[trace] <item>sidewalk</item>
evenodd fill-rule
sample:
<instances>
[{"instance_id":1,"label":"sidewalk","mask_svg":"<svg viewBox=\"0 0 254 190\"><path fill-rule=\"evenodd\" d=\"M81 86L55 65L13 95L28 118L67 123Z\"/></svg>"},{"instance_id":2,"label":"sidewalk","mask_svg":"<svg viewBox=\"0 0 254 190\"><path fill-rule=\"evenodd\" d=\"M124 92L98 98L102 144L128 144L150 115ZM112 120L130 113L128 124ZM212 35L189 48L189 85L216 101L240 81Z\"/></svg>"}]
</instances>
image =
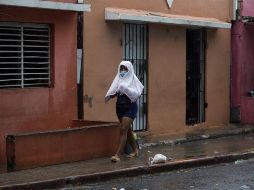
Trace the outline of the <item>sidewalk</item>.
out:
<instances>
[{"instance_id":1,"label":"sidewalk","mask_svg":"<svg viewBox=\"0 0 254 190\"><path fill-rule=\"evenodd\" d=\"M193 134L188 134L187 137L166 137L156 139L145 139L145 142L141 146L139 157L135 158L129 159L124 156L121 158L121 162L115 163L111 163L109 158L100 158L87 161L63 164L26 170L10 173L0 174L0 189L40 189L62 187L68 184L77 184L90 182L98 180L102 180L109 179L113 177L137 175L140 174L156 172L173 170L181 168L185 168L227 162L232 162L237 160L250 158L254 157L254 126L246 126L242 128L238 126L230 126L230 127L218 130L211 129L197 132ZM161 153L173 159L164 164L152 165L149 164L149 158L158 153Z\"/></svg>"},{"instance_id":2,"label":"sidewalk","mask_svg":"<svg viewBox=\"0 0 254 190\"><path fill-rule=\"evenodd\" d=\"M245 134L254 133L254 126L250 125L245 125L231 124L227 126L220 126L216 128L210 128L204 129L206 128L195 130L195 131L183 134L168 136L163 136L155 138L152 138L146 137L142 139L142 146L145 147L163 145L181 144L183 143L195 141L199 140L214 139L222 137L232 136L241 134Z\"/></svg>"}]
</instances>

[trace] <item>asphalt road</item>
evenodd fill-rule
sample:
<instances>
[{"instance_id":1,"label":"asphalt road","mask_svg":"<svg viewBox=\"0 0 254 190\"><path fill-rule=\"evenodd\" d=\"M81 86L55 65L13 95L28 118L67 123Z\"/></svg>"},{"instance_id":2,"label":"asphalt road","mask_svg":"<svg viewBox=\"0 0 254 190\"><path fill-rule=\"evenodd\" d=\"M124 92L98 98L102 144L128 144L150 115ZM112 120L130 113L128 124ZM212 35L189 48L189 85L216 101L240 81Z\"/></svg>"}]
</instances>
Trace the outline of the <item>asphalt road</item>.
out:
<instances>
[{"instance_id":1,"label":"asphalt road","mask_svg":"<svg viewBox=\"0 0 254 190\"><path fill-rule=\"evenodd\" d=\"M103 181L98 183L82 185L83 186L68 186L64 188L61 188L61 190L124 190L189 190L254 190L254 158L249 160L241 160L231 163L209 166L197 168L187 169L169 172L153 174L151 175L143 175L135 177L118 178L107 181Z\"/></svg>"}]
</instances>

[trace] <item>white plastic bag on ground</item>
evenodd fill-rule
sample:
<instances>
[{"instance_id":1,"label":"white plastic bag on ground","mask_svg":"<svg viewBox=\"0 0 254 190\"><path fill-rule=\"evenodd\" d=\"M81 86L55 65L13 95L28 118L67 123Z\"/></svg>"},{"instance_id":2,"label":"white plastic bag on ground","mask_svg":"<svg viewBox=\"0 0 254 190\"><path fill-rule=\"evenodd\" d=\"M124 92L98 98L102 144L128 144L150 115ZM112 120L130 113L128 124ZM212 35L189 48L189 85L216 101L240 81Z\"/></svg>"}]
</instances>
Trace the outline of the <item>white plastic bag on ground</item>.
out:
<instances>
[{"instance_id":1,"label":"white plastic bag on ground","mask_svg":"<svg viewBox=\"0 0 254 190\"><path fill-rule=\"evenodd\" d=\"M151 157L150 156L149 160L151 163L152 164L165 163L167 161L167 157L161 154L156 154L153 158Z\"/></svg>"},{"instance_id":2,"label":"white plastic bag on ground","mask_svg":"<svg viewBox=\"0 0 254 190\"><path fill-rule=\"evenodd\" d=\"M250 189L250 187L246 185L244 185L239 188L243 189Z\"/></svg>"}]
</instances>

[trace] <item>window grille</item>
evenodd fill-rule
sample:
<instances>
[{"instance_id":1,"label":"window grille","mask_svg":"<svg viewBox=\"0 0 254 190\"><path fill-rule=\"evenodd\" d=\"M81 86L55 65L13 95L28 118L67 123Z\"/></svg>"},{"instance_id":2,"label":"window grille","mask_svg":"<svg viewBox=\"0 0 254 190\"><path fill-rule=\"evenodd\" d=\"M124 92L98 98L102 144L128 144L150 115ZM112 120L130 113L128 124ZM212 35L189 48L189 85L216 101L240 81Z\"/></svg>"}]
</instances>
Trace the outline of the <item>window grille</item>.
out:
<instances>
[{"instance_id":1,"label":"window grille","mask_svg":"<svg viewBox=\"0 0 254 190\"><path fill-rule=\"evenodd\" d=\"M133 123L132 127L134 131L143 131L147 130L147 103L148 97L147 99L148 89L148 58L147 60L148 54L148 28L146 24L135 24L125 23L124 26L124 36L123 40L124 44L123 49L123 60L128 60L132 62L134 70L137 76L144 86L144 89L140 97L137 102L138 104L139 109L138 110L137 117Z\"/></svg>"},{"instance_id":2,"label":"window grille","mask_svg":"<svg viewBox=\"0 0 254 190\"><path fill-rule=\"evenodd\" d=\"M15 88L38 87L49 87L50 83L50 29L48 25L32 24L10 23L0 23L0 89L5 88Z\"/></svg>"}]
</instances>

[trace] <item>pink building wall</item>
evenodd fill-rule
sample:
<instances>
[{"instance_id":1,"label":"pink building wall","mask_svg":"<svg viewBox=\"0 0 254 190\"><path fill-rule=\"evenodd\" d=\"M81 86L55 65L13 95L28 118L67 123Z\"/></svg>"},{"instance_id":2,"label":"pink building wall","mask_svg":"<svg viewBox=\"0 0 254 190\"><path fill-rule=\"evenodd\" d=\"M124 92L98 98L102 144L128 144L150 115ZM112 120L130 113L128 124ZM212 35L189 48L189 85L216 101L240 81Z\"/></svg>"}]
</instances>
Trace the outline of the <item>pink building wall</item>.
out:
<instances>
[{"instance_id":1,"label":"pink building wall","mask_svg":"<svg viewBox=\"0 0 254 190\"><path fill-rule=\"evenodd\" d=\"M254 26L252 25L245 24L241 22L233 22L232 37L232 77L231 100L231 106L235 107L239 107L240 115L240 119L242 123L254 124L254 98L249 96L248 93L249 91L254 90L254 34L253 36L254 30Z\"/></svg>"},{"instance_id":2,"label":"pink building wall","mask_svg":"<svg viewBox=\"0 0 254 190\"><path fill-rule=\"evenodd\" d=\"M5 137L10 134L15 134L23 132L31 132L55 129L66 128L71 121L76 118L76 90L76 46L76 23L77 15L73 12L43 10L37 9L17 8L4 6L0 6L0 21L9 22L42 23L50 24L53 30L52 35L53 36L51 52L52 68L54 71L54 85L50 88L36 88L14 89L0 89L0 171L4 170L6 163L5 150Z\"/></svg>"},{"instance_id":3,"label":"pink building wall","mask_svg":"<svg viewBox=\"0 0 254 190\"><path fill-rule=\"evenodd\" d=\"M254 17L254 1L252 0L242 0L241 5L241 9L240 7L241 16L248 17Z\"/></svg>"}]
</instances>

